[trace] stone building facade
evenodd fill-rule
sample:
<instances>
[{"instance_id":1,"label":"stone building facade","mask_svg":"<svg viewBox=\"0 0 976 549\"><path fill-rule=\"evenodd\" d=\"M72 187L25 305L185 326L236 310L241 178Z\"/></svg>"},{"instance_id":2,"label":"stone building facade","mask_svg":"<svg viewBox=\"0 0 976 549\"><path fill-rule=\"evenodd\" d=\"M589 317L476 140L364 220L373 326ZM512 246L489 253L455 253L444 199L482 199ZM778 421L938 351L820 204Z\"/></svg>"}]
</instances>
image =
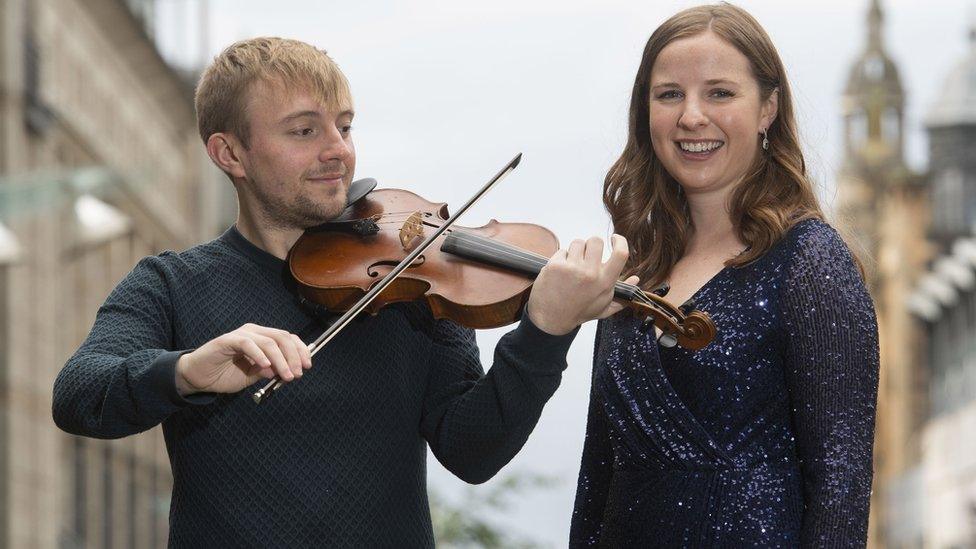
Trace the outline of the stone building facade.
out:
<instances>
[{"instance_id":1,"label":"stone building facade","mask_svg":"<svg viewBox=\"0 0 976 549\"><path fill-rule=\"evenodd\" d=\"M214 236L227 220L217 218L218 204L228 185L209 163L196 132L192 101L192 86L162 59L152 39L153 0L0 0L0 547L165 547L171 476L160 429L120 440L100 441L70 436L58 430L51 418L52 385L59 370L87 334L99 305L122 276L142 257L166 249L180 249Z\"/></svg>"},{"instance_id":2,"label":"stone building facade","mask_svg":"<svg viewBox=\"0 0 976 549\"><path fill-rule=\"evenodd\" d=\"M975 23L969 30L969 52L946 77L939 98L929 111L926 122L929 139L929 176L933 209L930 237L938 251L911 294L909 305L929 343L923 364L927 379L927 405L919 435L921 454L917 464L899 480L904 491L916 497L899 503L904 506L915 504L901 514L915 513L922 517L921 524L910 530L896 524L907 542L922 541L922 545L905 543L898 546L953 547L976 547L976 27Z\"/></svg>"},{"instance_id":3,"label":"stone building facade","mask_svg":"<svg viewBox=\"0 0 976 549\"><path fill-rule=\"evenodd\" d=\"M931 253L926 233L929 210L925 180L907 167L904 156L905 94L897 67L886 51L883 39L883 13L878 0L872 0L868 11L866 47L851 67L843 99L845 138L845 156L838 178L838 220L853 248L863 261L869 288L874 300L878 316L881 368L875 450L875 481L869 537L873 546L884 546L886 514L882 488L898 476L919 453L914 433L924 403L919 387L918 369L924 338L915 328L904 299L924 270Z\"/></svg>"},{"instance_id":4,"label":"stone building facade","mask_svg":"<svg viewBox=\"0 0 976 549\"><path fill-rule=\"evenodd\" d=\"M976 124L976 30L971 34L972 52L948 78L941 97L926 120L930 144L928 173L913 174L903 158L905 95L896 66L885 51L882 38L883 14L879 0L871 0L868 15L867 46L852 66L843 100L846 139L844 164L838 176L839 219L852 243L864 253L869 285L878 313L881 350L881 369L875 451L875 481L869 539L870 546L898 548L976 547L976 443L969 442L976 428L976 240L972 237L976 222Z\"/></svg>"}]
</instances>

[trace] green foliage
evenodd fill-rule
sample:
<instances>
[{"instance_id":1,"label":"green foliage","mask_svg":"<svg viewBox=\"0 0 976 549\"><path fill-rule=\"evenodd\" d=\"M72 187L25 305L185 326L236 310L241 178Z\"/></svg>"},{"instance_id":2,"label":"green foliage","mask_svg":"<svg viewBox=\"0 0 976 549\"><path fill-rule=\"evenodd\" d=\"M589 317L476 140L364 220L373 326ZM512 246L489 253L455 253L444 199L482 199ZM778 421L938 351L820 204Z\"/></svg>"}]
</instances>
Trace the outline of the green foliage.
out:
<instances>
[{"instance_id":1,"label":"green foliage","mask_svg":"<svg viewBox=\"0 0 976 549\"><path fill-rule=\"evenodd\" d=\"M555 485L557 481L554 477L523 473L508 476L489 487L467 487L458 503L451 503L432 490L429 495L435 537L438 547L453 549L479 548L494 549L534 549L540 547L536 542L514 536L490 519L492 515L496 515L509 509L512 499L528 490L549 488Z\"/></svg>"}]
</instances>

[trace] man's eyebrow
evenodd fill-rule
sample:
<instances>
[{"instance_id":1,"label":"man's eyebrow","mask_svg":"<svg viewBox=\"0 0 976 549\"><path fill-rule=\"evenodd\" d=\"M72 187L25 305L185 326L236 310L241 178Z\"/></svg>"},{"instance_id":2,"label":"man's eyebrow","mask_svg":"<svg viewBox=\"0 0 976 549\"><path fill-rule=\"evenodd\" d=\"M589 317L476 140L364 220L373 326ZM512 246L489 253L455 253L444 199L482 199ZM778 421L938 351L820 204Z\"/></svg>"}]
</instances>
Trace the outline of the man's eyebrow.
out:
<instances>
[{"instance_id":1,"label":"man's eyebrow","mask_svg":"<svg viewBox=\"0 0 976 549\"><path fill-rule=\"evenodd\" d=\"M308 117L318 118L321 115L317 112L312 110L304 110L306 111L301 111L290 114L281 119L280 123L286 123L290 122L299 118Z\"/></svg>"},{"instance_id":2,"label":"man's eyebrow","mask_svg":"<svg viewBox=\"0 0 976 549\"><path fill-rule=\"evenodd\" d=\"M322 115L318 111L310 110L305 110L290 114L281 119L280 124L286 124L297 119L305 117L318 118ZM338 117L353 117L355 113L350 108L339 113Z\"/></svg>"}]
</instances>

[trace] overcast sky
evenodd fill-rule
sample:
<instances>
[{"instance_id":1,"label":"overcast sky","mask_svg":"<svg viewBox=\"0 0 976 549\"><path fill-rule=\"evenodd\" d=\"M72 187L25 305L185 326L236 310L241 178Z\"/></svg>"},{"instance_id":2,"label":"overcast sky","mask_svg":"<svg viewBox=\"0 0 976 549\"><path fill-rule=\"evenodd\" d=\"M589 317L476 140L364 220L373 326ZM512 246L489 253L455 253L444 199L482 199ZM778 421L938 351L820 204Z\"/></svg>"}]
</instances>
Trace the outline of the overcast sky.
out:
<instances>
[{"instance_id":1,"label":"overcast sky","mask_svg":"<svg viewBox=\"0 0 976 549\"><path fill-rule=\"evenodd\" d=\"M463 224L476 227L493 217L503 221L529 221L550 227L564 243L576 237L606 236L609 225L600 201L603 177L625 142L629 93L645 41L655 27L673 13L698 3L665 1L495 0L487 3L450 0L331 2L291 0L210 0L208 32L201 33L195 0L160 0L158 14L158 37L169 59L184 66L195 65L237 39L269 34L300 39L329 51L351 81L357 114L353 125L358 157L357 177L375 177L382 186L412 189L428 199L458 205L519 151L525 153L521 166L468 215ZM840 97L851 62L864 48L868 0L756 1L738 2L758 18L777 45L792 84L807 161L830 210L834 199L833 178L841 157ZM525 498L501 523L555 547L566 543L585 424L594 326L583 327L570 353L567 373L525 448L502 473L525 471L558 476L560 485ZM966 25L974 19L974 0L884 0L884 43L900 69L907 96L907 155L910 166L924 170L928 146L924 134L924 115L937 99L946 75L967 51ZM460 482L434 463L430 469L431 484L442 493L456 493ZM490 364L495 341L507 330L478 332L486 368Z\"/></svg>"}]
</instances>

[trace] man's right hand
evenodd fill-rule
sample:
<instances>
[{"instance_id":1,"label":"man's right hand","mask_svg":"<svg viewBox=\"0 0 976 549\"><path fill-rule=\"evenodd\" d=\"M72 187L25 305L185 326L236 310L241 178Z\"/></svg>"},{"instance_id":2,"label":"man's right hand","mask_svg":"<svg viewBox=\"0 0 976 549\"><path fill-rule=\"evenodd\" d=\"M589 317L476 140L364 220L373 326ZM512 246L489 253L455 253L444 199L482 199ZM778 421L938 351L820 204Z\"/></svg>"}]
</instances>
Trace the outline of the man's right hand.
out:
<instances>
[{"instance_id":1,"label":"man's right hand","mask_svg":"<svg viewBox=\"0 0 976 549\"><path fill-rule=\"evenodd\" d=\"M307 345L297 336L286 331L246 323L236 330L213 339L195 350L180 357L176 366L176 382L179 393L184 396L198 392L233 393L240 391L261 379L270 379L276 376L283 381L287 382L301 376L304 369L310 368L312 363Z\"/></svg>"}]
</instances>

